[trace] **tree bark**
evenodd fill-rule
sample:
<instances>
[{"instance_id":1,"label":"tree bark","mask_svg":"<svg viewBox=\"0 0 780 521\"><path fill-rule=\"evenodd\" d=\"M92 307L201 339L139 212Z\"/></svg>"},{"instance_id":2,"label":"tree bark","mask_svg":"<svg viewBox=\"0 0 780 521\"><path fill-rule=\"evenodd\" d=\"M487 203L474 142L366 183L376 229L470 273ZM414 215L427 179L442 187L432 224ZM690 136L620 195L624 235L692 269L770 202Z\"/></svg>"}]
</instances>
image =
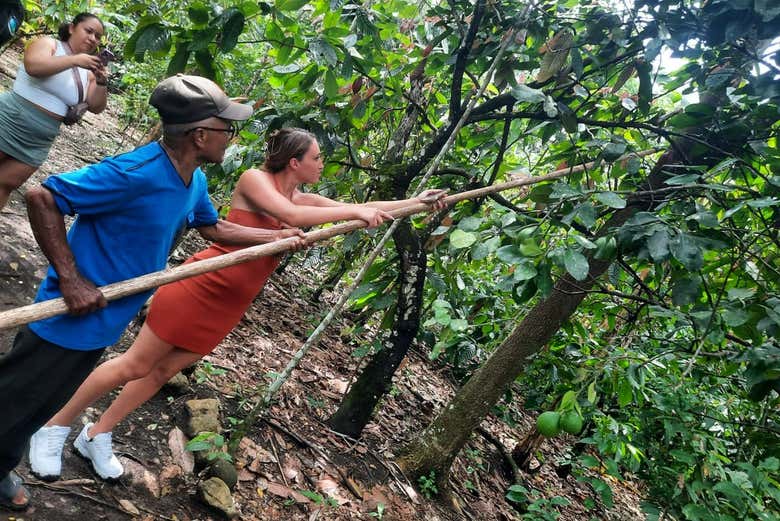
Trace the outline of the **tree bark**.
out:
<instances>
[{"instance_id":1,"label":"tree bark","mask_svg":"<svg viewBox=\"0 0 780 521\"><path fill-rule=\"evenodd\" d=\"M381 398L392 388L392 378L405 356L418 331L426 269L427 256L410 224L406 221L398 227L394 234L394 239L401 263L394 321L387 339L383 342L382 350L372 357L328 422L332 430L357 439L368 422Z\"/></svg>"}]
</instances>

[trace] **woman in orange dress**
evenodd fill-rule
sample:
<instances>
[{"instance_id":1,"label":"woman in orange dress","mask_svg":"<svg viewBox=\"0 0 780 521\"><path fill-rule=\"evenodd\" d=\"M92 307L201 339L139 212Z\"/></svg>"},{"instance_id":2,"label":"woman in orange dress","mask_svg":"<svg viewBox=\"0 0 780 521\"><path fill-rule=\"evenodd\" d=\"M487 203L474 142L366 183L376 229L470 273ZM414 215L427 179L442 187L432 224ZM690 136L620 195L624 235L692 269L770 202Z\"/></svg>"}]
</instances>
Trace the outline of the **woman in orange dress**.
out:
<instances>
[{"instance_id":1,"label":"woman in orange dress","mask_svg":"<svg viewBox=\"0 0 780 521\"><path fill-rule=\"evenodd\" d=\"M61 452L70 425L87 406L116 387L124 385L122 391L96 423L86 425L74 443L81 454L91 460L96 473L103 479L118 479L124 470L111 449L111 430L127 415L154 395L174 375L212 351L239 321L278 264L276 256L264 258L200 275L161 287L154 296L146 321L132 346L123 354L102 364L94 370L69 402L35 435L40 437L38 446L51 447L50 454L30 453L31 468L60 468ZM437 210L443 208L444 190L429 190L413 199L352 204L342 203L314 194L300 192L299 185L318 182L323 166L322 156L315 136L302 129L284 128L271 135L266 147L266 158L262 169L250 169L243 173L234 191L227 220L247 226L278 229L283 225L305 227L343 220L363 220L368 227L375 227L392 217L388 211L418 203L432 201L431 208ZM191 262L233 251L236 247L216 244L186 260Z\"/></svg>"}]
</instances>

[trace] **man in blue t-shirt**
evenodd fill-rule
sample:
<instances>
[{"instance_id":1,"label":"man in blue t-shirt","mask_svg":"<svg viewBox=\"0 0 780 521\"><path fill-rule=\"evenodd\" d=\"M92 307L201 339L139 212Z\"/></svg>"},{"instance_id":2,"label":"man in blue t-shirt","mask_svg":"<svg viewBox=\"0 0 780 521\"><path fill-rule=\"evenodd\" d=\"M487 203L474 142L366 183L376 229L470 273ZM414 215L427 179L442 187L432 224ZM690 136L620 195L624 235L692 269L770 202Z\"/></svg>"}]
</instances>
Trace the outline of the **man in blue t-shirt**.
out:
<instances>
[{"instance_id":1,"label":"man in blue t-shirt","mask_svg":"<svg viewBox=\"0 0 780 521\"><path fill-rule=\"evenodd\" d=\"M26 508L30 495L13 470L20 461L30 436L64 405L95 366L104 349L115 342L152 292L141 293L108 303L97 287L163 269L178 231L184 226L197 229L205 239L222 243L252 245L303 234L299 229L269 230L245 227L219 219L208 197L206 177L198 166L222 161L227 144L235 132L233 122L249 119L252 107L234 102L212 81L196 76L177 75L162 81L152 92L150 103L157 108L163 123L163 139L79 170L50 177L26 195L31 226L36 239L51 265L37 295L36 302L63 296L71 314L34 322L17 333L12 349L0 358L0 505L17 510ZM78 215L66 235L63 215Z\"/></svg>"}]
</instances>

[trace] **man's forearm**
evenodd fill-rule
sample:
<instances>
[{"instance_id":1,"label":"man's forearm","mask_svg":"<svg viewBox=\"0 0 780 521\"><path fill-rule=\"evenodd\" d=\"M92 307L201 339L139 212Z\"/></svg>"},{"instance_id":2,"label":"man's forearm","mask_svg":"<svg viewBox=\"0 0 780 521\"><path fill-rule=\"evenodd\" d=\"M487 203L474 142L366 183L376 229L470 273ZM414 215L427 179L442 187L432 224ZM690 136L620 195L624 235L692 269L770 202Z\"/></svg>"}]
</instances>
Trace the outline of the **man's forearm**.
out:
<instances>
[{"instance_id":1,"label":"man's forearm","mask_svg":"<svg viewBox=\"0 0 780 521\"><path fill-rule=\"evenodd\" d=\"M72 252L67 242L66 233L63 215L59 211L52 194L46 189L39 186L29 190L25 197L27 204L28 216L33 233L42 251L57 273L60 280L66 280L78 277L78 273Z\"/></svg>"}]
</instances>

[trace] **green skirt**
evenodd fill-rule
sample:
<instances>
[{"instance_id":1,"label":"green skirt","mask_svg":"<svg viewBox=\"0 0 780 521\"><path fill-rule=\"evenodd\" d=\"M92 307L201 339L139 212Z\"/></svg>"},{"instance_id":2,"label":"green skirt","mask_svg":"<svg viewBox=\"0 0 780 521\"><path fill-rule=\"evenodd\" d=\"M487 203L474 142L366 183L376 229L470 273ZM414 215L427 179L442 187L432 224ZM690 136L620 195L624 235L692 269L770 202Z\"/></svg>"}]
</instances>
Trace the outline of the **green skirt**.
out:
<instances>
[{"instance_id":1,"label":"green skirt","mask_svg":"<svg viewBox=\"0 0 780 521\"><path fill-rule=\"evenodd\" d=\"M35 107L13 91L9 91L0 94L0 150L15 159L36 168L40 167L47 157L53 142L59 133L61 121L50 116Z\"/></svg>"}]
</instances>

